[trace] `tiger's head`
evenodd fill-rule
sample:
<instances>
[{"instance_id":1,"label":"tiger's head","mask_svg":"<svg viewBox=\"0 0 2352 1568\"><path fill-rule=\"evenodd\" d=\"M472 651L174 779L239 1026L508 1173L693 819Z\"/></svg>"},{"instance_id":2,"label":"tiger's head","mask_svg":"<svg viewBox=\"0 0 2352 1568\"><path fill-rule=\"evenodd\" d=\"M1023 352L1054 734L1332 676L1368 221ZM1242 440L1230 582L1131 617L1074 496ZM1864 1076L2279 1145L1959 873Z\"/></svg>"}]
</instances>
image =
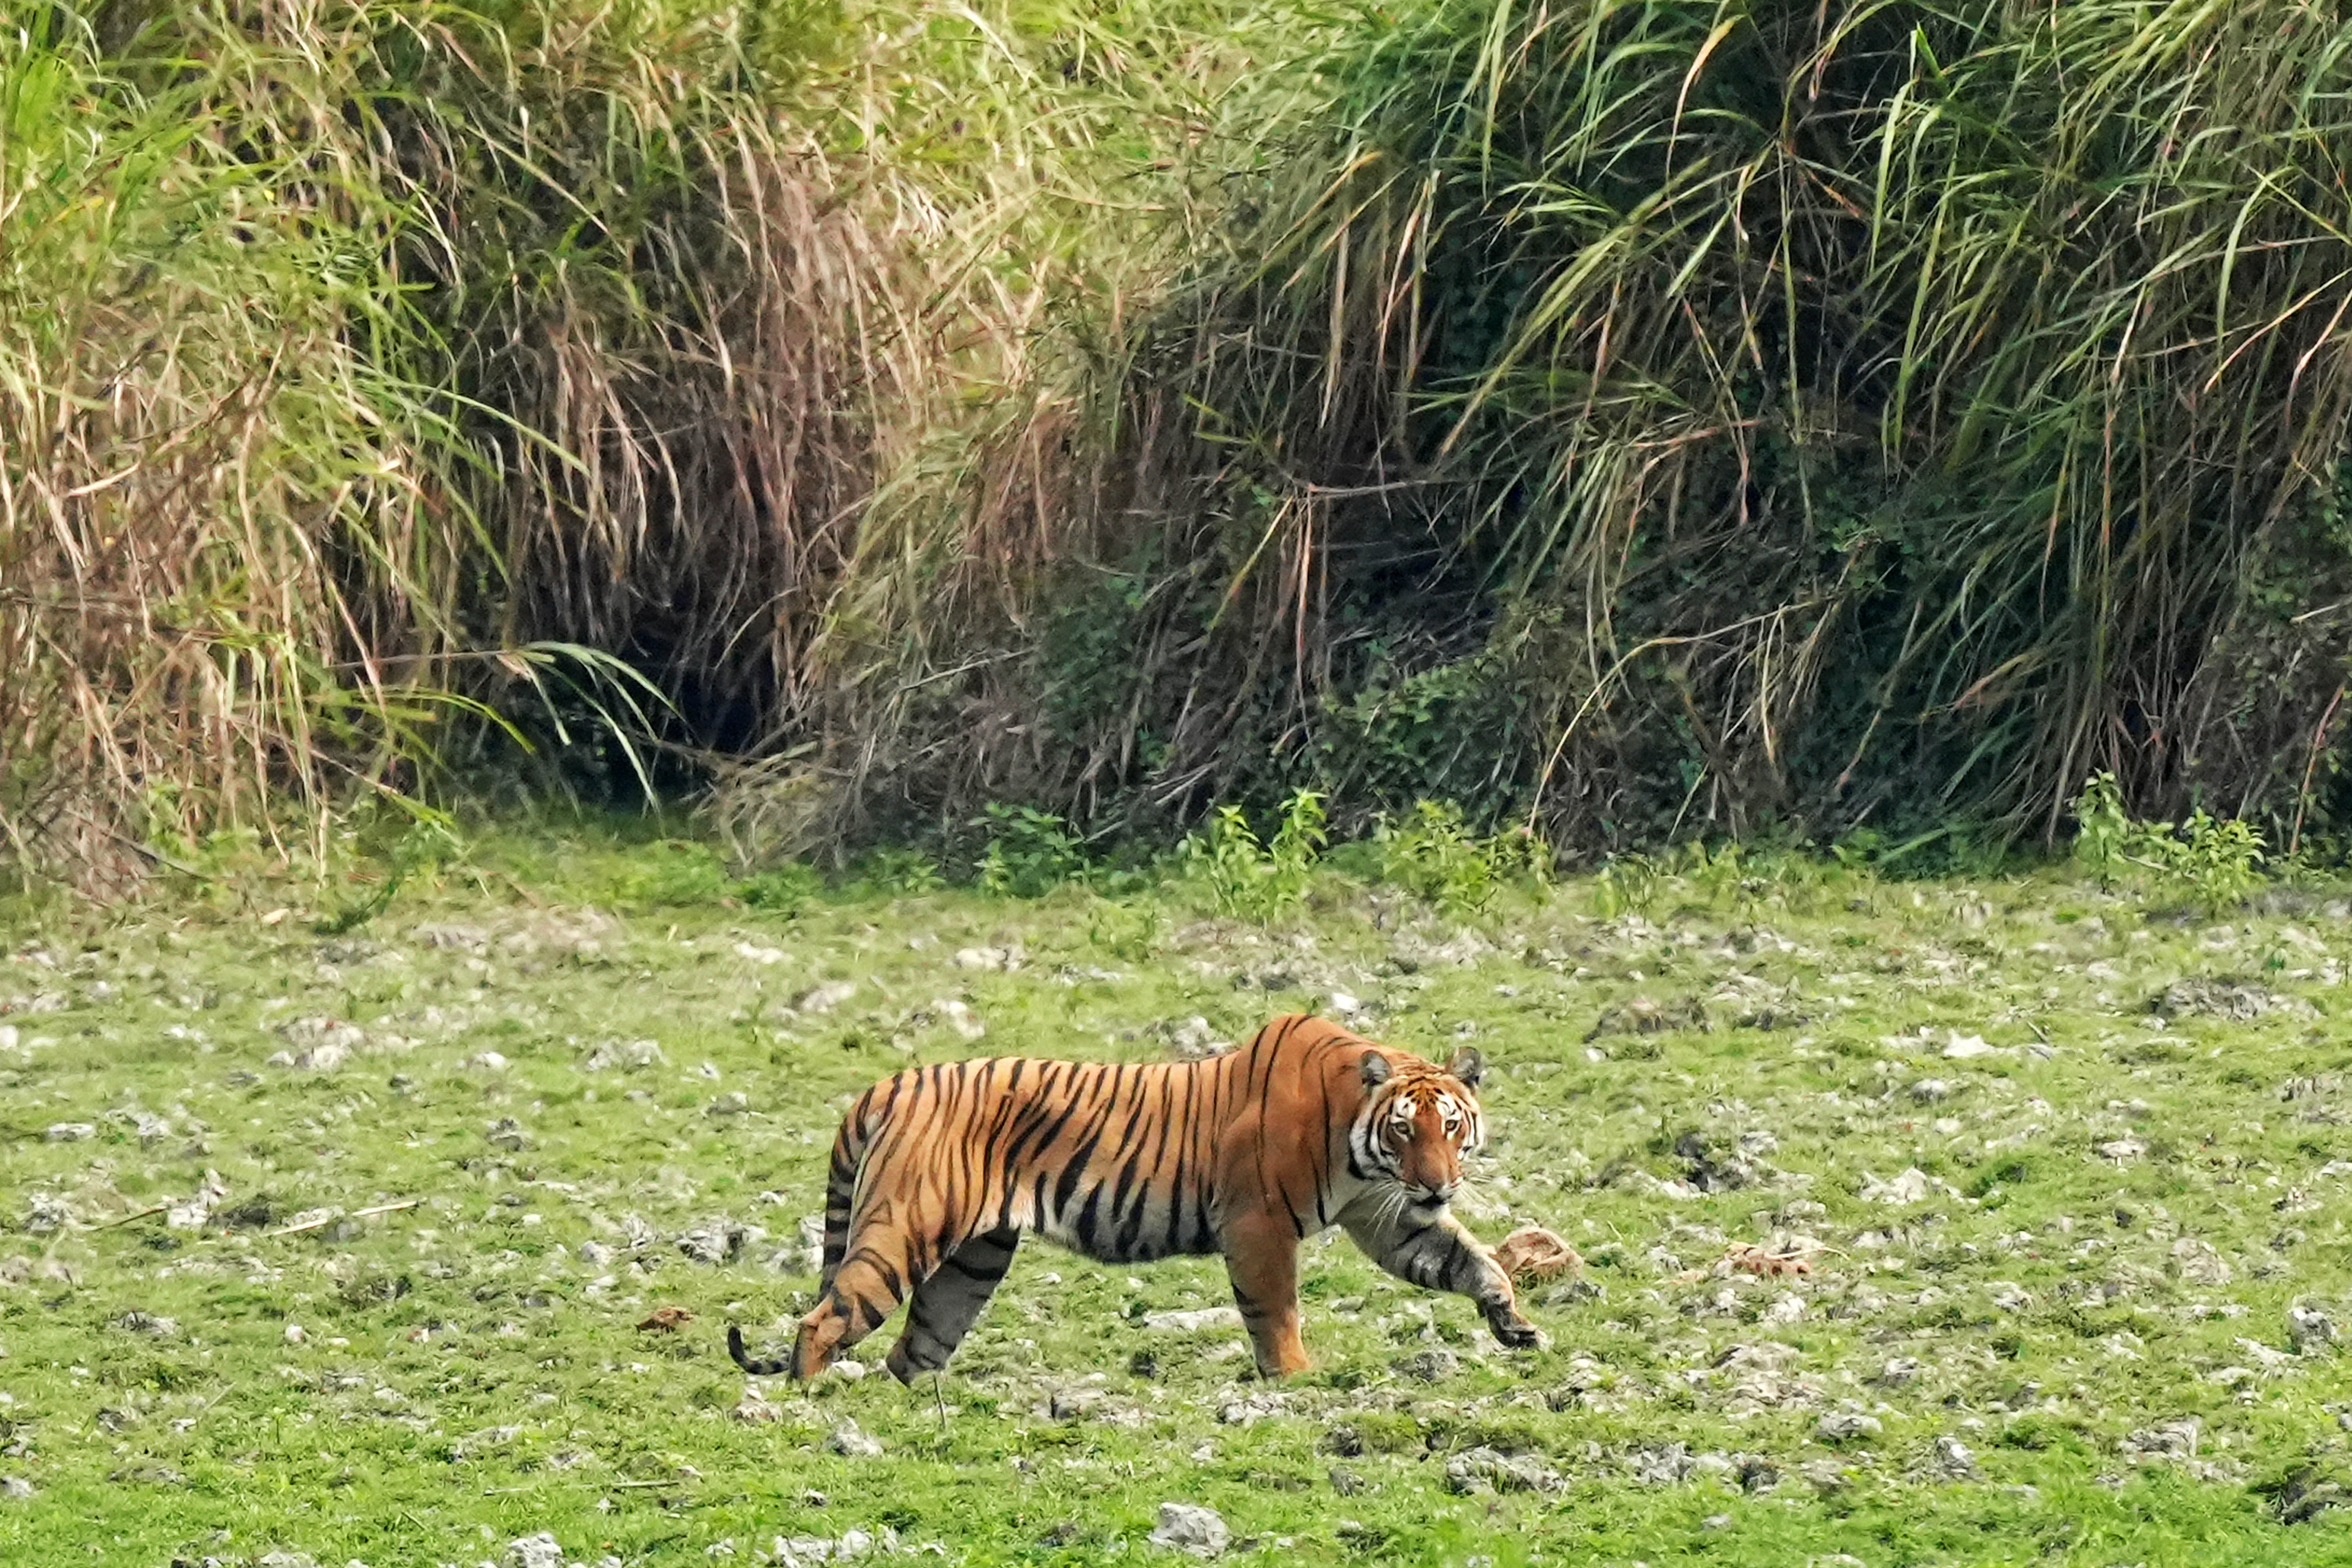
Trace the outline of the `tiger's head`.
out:
<instances>
[{"instance_id":1,"label":"tiger's head","mask_svg":"<svg viewBox=\"0 0 2352 1568\"><path fill-rule=\"evenodd\" d=\"M1359 1067L1367 1097L1350 1132L1351 1162L1360 1177L1395 1182L1412 1207L1427 1214L1443 1209L1463 1185L1462 1156L1475 1150L1483 1141L1483 1119L1475 1092L1483 1076L1483 1057L1468 1047L1457 1051L1444 1069L1411 1058L1396 1061L1376 1050L1365 1052Z\"/></svg>"}]
</instances>

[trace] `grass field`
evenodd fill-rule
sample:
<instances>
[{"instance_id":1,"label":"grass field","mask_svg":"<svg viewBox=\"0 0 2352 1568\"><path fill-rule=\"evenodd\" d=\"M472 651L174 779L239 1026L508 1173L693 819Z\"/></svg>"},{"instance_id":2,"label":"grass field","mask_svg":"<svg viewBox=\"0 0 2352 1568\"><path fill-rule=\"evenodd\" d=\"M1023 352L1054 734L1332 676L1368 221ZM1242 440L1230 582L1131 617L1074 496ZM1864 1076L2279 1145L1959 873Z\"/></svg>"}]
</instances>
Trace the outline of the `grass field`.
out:
<instances>
[{"instance_id":1,"label":"grass field","mask_svg":"<svg viewBox=\"0 0 2352 1568\"><path fill-rule=\"evenodd\" d=\"M1297 919L1263 928L1206 915L1183 883L1034 899L727 881L700 846L582 834L482 841L352 930L322 936L306 899L205 894L119 916L25 918L0 973L0 1562L336 1564L760 1562L939 1552L950 1562L1183 1561L1149 1540L1166 1501L1216 1510L1235 1557L1306 1562L2169 1564L2352 1561L2352 1403L2330 1331L2352 1323L2343 1203L2352 1166L2343 981L2352 916L2335 893L2273 891L2227 919L2176 915L2060 875L1895 883L1803 861L1736 862L1503 897L1467 921L1326 871ZM1546 1349L1503 1353L1465 1302L1390 1282L1341 1241L1309 1248L1307 1335L1318 1369L1279 1388L1255 1381L1237 1327L1162 1317L1229 1304L1213 1260L1108 1270L1033 1244L939 1389L903 1389L878 1371L890 1330L809 1390L738 1375L721 1343L730 1321L772 1346L811 1299L808 1236L832 1126L850 1093L905 1063L1013 1051L1150 1061L1301 1008L1347 1013L1376 1038L1441 1059L1465 1036L1487 1054L1490 1147L1467 1218L1489 1240L1537 1221L1582 1250L1582 1275L1528 1291ZM638 1326L664 1306L694 1314L675 1331Z\"/></svg>"}]
</instances>

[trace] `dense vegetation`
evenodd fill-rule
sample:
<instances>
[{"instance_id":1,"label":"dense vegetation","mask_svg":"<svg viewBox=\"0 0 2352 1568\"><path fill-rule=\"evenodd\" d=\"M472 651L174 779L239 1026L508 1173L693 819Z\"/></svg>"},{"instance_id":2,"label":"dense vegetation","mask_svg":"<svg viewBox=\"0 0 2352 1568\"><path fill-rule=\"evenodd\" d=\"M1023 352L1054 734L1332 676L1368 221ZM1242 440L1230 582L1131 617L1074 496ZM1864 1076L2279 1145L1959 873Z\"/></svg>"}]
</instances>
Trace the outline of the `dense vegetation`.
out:
<instances>
[{"instance_id":1,"label":"dense vegetation","mask_svg":"<svg viewBox=\"0 0 2352 1568\"><path fill-rule=\"evenodd\" d=\"M1343 835L1427 797L1587 852L1775 826L1890 846L1958 821L2001 838L2056 831L2086 776L2112 770L2130 810L2253 818L2278 846L2339 833L2352 541L2344 532L2352 22L2313 0L1468 4L883 5L124 0L84 9L26 2L0 8L0 815L16 862L105 886L228 831L313 834L355 798L417 812L461 781L609 791L708 784L745 856L967 828L984 801L1022 801L1093 836L1159 831L1314 786Z\"/></svg>"}]
</instances>

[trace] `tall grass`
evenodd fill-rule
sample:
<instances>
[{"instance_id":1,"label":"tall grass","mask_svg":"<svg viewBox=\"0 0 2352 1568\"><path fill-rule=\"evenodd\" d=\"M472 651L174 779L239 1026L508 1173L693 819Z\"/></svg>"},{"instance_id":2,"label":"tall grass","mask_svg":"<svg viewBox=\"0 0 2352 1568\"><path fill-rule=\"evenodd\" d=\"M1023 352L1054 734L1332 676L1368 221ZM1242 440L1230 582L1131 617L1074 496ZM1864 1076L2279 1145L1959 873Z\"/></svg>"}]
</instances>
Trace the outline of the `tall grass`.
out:
<instances>
[{"instance_id":1,"label":"tall grass","mask_svg":"<svg viewBox=\"0 0 2352 1568\"><path fill-rule=\"evenodd\" d=\"M1128 688L1161 758L1122 766L1139 791L1316 772L1347 800L1444 794L1541 817L1568 842L1748 828L1785 816L1839 831L1969 813L2044 831L2091 770L2113 768L2140 809L2170 811L2196 791L2223 811L2300 816L2325 779L2326 720L2351 667L2339 606L2347 562L2336 499L2352 370L2344 170L2352 165L2351 27L2335 8L2293 0L2227 4L1583 0L1559 5L1438 0L1349 14L1277 91L1326 88L1317 113L1269 115L1227 246L1207 253L1138 350L1129 461L1173 480L1173 504L1124 514L1102 556L1181 562L1155 621L1191 638L1182 680Z\"/></svg>"},{"instance_id":2,"label":"tall grass","mask_svg":"<svg viewBox=\"0 0 2352 1568\"><path fill-rule=\"evenodd\" d=\"M1168 122L1108 112L1136 57L1185 38L1139 12L1113 37L1082 10L986 7L938 14L793 5L207 1L184 7L121 3L83 22L46 5L9 10L0 85L5 103L5 524L0 538L0 820L19 862L104 883L224 826L320 822L349 787L413 794L462 754L512 766L517 737L558 746L604 719L696 764L792 756L865 710L844 700L908 618L976 601L1030 558L1055 447L1047 412L1014 419L1039 322L1105 232L1089 209L1151 205L1134 177ZM1112 177L1087 160L1106 134L1129 153Z\"/></svg>"},{"instance_id":3,"label":"tall grass","mask_svg":"<svg viewBox=\"0 0 2352 1568\"><path fill-rule=\"evenodd\" d=\"M2268 815L2276 842L2347 825L2341 697L2352 685L2352 558L2344 527L2352 26L2314 1L1594 0L1242 7L1216 0L970 5L393 0L122 0L100 10L0 5L0 823L17 861L109 884L224 826L320 823L352 790L417 799L451 768L602 733L616 787L711 779L746 855L965 821L986 799L1031 800L1100 832L1322 789L1342 832L1426 797L1589 848L1790 819L1832 832L1969 816L2047 831L2088 773L2113 770L2135 812Z\"/></svg>"},{"instance_id":4,"label":"tall grass","mask_svg":"<svg viewBox=\"0 0 2352 1568\"><path fill-rule=\"evenodd\" d=\"M374 345L405 332L399 295L377 285L402 213L373 177L367 136L342 118L350 38L305 26L298 47L192 14L170 53L125 59L61 7L13 7L0 34L0 830L19 859L109 886L134 877L166 842L238 818L262 821L279 792L313 804L329 789L394 784L417 729L446 698L440 670L456 586L432 476L413 459L439 418L425 391L390 371Z\"/></svg>"}]
</instances>

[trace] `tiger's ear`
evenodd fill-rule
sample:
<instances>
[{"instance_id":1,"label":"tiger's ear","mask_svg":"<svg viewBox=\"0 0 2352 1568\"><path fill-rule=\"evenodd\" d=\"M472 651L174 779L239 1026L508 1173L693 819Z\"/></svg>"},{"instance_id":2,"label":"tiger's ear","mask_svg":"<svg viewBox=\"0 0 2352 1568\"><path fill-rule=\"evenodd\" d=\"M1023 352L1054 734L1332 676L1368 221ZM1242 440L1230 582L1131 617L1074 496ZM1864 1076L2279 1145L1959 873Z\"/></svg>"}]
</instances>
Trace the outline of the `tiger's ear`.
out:
<instances>
[{"instance_id":1,"label":"tiger's ear","mask_svg":"<svg viewBox=\"0 0 2352 1568\"><path fill-rule=\"evenodd\" d=\"M1360 1061L1360 1071L1364 1087L1368 1090L1374 1089L1388 1081L1393 1070L1387 1057L1377 1051L1366 1051Z\"/></svg>"},{"instance_id":2,"label":"tiger's ear","mask_svg":"<svg viewBox=\"0 0 2352 1568\"><path fill-rule=\"evenodd\" d=\"M1482 1054L1475 1049L1466 1046L1456 1051L1448 1065L1447 1071L1469 1089L1476 1090L1483 1077L1485 1065Z\"/></svg>"}]
</instances>

